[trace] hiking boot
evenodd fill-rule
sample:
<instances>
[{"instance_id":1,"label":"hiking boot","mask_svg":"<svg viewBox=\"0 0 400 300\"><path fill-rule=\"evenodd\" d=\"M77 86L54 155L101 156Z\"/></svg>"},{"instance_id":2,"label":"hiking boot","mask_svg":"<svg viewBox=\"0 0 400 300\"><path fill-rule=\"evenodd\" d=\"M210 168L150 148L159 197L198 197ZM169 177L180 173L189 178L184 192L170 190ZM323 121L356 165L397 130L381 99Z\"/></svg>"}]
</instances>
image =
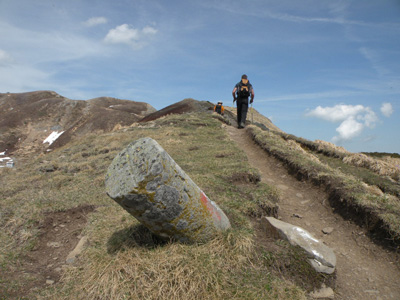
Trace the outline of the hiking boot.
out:
<instances>
[{"instance_id":1,"label":"hiking boot","mask_svg":"<svg viewBox=\"0 0 400 300\"><path fill-rule=\"evenodd\" d=\"M240 128L244 128L245 126L245 125L242 121L240 124Z\"/></svg>"}]
</instances>

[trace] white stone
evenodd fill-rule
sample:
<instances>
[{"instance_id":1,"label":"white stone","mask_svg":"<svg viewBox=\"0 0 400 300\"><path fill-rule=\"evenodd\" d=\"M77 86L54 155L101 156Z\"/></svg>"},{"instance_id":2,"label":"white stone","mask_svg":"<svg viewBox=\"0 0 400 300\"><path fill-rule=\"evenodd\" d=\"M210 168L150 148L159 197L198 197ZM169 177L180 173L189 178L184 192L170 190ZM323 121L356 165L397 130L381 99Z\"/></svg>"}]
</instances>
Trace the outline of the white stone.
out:
<instances>
[{"instance_id":1,"label":"white stone","mask_svg":"<svg viewBox=\"0 0 400 300\"><path fill-rule=\"evenodd\" d=\"M276 219L272 217L263 217L262 222L265 230L269 233L275 236L289 241L290 244L300 246L306 253L310 257L309 261L315 270L319 272L330 274L334 272L336 264L336 257L331 248L330 248L314 237L307 231L302 228Z\"/></svg>"}]
</instances>

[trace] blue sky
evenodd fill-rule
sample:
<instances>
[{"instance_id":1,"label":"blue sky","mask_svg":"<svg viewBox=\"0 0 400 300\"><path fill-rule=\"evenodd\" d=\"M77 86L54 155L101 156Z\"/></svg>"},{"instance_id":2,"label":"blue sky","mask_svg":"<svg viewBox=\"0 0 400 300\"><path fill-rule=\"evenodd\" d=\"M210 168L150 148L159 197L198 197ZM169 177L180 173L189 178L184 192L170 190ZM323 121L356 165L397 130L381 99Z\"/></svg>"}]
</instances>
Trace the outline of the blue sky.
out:
<instances>
[{"instance_id":1,"label":"blue sky","mask_svg":"<svg viewBox=\"0 0 400 300\"><path fill-rule=\"evenodd\" d=\"M400 0L281 0L277 1L261 0L236 1L230 0L169 1L115 0L37 0L0 0L0 92L20 92L40 90L52 90L70 99L83 100L104 96L147 102L159 109L186 98L215 102L220 101L232 107L231 91L242 75L247 74L255 90L254 108L272 120L281 130L312 140L319 139L332 142L354 152L400 152Z\"/></svg>"}]
</instances>

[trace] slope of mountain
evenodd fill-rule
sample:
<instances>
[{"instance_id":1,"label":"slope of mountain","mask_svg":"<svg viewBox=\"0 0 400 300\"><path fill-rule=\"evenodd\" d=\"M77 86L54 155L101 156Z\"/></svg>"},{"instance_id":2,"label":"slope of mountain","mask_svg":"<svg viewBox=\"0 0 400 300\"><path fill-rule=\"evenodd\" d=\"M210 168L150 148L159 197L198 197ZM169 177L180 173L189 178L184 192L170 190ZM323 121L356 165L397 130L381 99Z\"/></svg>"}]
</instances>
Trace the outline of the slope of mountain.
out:
<instances>
[{"instance_id":1,"label":"slope of mountain","mask_svg":"<svg viewBox=\"0 0 400 300\"><path fill-rule=\"evenodd\" d=\"M17 154L42 151L48 148L49 144L44 145L43 142L52 132L63 133L50 147L54 148L65 144L75 136L79 136L91 132L111 132L116 125L127 126L156 111L157 110L147 103L104 97L97 98L86 101L68 99L52 91L36 91L25 93L12 93L0 94L0 151Z\"/></svg>"},{"instance_id":2,"label":"slope of mountain","mask_svg":"<svg viewBox=\"0 0 400 300\"><path fill-rule=\"evenodd\" d=\"M160 110L152 113L144 117L140 122L145 122L152 121L164 116L171 114L179 114L193 112L199 112L212 110L214 105L210 102L206 101L199 101L192 99L185 99L181 101L176 103L175 103Z\"/></svg>"},{"instance_id":3,"label":"slope of mountain","mask_svg":"<svg viewBox=\"0 0 400 300\"><path fill-rule=\"evenodd\" d=\"M0 168L0 279L0 294L7 299L187 299L192 297L198 299L309 299L309 293L325 285L340 299L371 299L378 294L383 299L397 299L400 295L399 277L400 209L399 161L378 159L350 153L322 140L313 142L282 132L268 119L251 110L248 119L254 125L242 130L235 127L235 108L227 109L224 117L212 112L212 102L186 99L157 111L148 104L102 97L86 101L69 100L53 92L40 91L20 94L0 94L0 141L14 152L0 148L0 156L24 157L11 168ZM206 244L190 245L162 241L122 210L104 193L104 175L115 156L131 142L146 135L155 139L206 194L226 212L233 226L231 231ZM333 248L338 258L337 273L327 276L315 273L306 261L307 257L287 242L272 240L259 226L260 218L273 215L308 230ZM70 266L65 265L66 259L86 239L83 251ZM38 151L45 151L49 143L52 151L37 156Z\"/></svg>"}]
</instances>

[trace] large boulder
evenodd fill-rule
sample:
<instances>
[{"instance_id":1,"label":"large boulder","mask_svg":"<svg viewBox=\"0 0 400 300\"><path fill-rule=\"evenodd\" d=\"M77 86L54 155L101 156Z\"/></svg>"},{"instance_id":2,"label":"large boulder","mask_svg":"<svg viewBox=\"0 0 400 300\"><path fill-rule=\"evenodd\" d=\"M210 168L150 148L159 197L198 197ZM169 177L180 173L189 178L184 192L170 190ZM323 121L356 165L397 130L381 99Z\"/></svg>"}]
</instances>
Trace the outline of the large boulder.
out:
<instances>
[{"instance_id":1,"label":"large boulder","mask_svg":"<svg viewBox=\"0 0 400 300\"><path fill-rule=\"evenodd\" d=\"M208 240L214 236L216 232L230 228L229 220L221 209L212 201L203 192L156 141L150 138L142 138L129 145L115 157L108 169L105 182L108 195L155 234L164 237L170 237L183 242L199 242Z\"/></svg>"},{"instance_id":2,"label":"large boulder","mask_svg":"<svg viewBox=\"0 0 400 300\"><path fill-rule=\"evenodd\" d=\"M290 244L301 247L305 251L309 258L309 261L313 268L318 272L331 274L335 271L336 261L336 257L331 248L330 248L314 237L307 231L302 228L276 219L272 217L264 217L262 220L264 229L271 235L277 238L288 240Z\"/></svg>"}]
</instances>

